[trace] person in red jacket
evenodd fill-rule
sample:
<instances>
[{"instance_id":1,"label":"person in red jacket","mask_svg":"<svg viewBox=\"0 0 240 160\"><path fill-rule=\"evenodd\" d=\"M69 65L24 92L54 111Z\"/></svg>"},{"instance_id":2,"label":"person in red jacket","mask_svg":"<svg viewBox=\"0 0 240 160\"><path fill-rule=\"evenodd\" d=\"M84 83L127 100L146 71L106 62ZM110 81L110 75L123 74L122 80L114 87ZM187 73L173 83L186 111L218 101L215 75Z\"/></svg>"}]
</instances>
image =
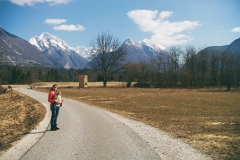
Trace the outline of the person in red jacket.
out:
<instances>
[{"instance_id":1,"label":"person in red jacket","mask_svg":"<svg viewBox=\"0 0 240 160\"><path fill-rule=\"evenodd\" d=\"M57 84L54 84L49 92L48 97L48 102L50 102L50 106L52 114L51 115L51 131L54 131L60 129L57 126L57 120L60 108L60 106L59 105L55 105L56 103L54 102L57 102L57 99L55 98L57 93L59 92L57 88Z\"/></svg>"}]
</instances>

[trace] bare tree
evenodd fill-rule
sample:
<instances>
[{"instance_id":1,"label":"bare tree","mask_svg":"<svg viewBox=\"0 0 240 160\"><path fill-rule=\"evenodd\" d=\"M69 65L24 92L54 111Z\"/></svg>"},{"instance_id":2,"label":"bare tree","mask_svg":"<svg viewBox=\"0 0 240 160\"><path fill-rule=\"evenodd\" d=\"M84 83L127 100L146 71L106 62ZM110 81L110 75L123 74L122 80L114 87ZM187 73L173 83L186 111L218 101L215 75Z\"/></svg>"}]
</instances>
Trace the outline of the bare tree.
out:
<instances>
[{"instance_id":1,"label":"bare tree","mask_svg":"<svg viewBox=\"0 0 240 160\"><path fill-rule=\"evenodd\" d=\"M182 54L183 52L180 47L178 47L172 46L174 47L170 47L168 51L167 50L169 58L168 61L168 73L170 77L170 81L169 81L171 86L175 86L177 85L178 77L179 62L179 58Z\"/></svg>"},{"instance_id":2,"label":"bare tree","mask_svg":"<svg viewBox=\"0 0 240 160\"><path fill-rule=\"evenodd\" d=\"M222 68L221 72L223 75L223 81L226 86L228 91L232 90L231 89L232 83L233 85L234 69L234 57L232 53L226 51L221 54L221 70Z\"/></svg>"},{"instance_id":3,"label":"bare tree","mask_svg":"<svg viewBox=\"0 0 240 160\"><path fill-rule=\"evenodd\" d=\"M149 74L149 68L148 63L144 61L140 61L138 64L138 82L141 83L146 83L148 82Z\"/></svg>"},{"instance_id":4,"label":"bare tree","mask_svg":"<svg viewBox=\"0 0 240 160\"><path fill-rule=\"evenodd\" d=\"M166 62L164 62L166 56L165 54L163 55L162 53L158 53L156 57L151 59L150 60L149 64L150 72L151 76L150 74L152 84L153 84L157 87L159 87L163 85L164 77L165 79L164 75L164 72L167 72L163 69L166 69Z\"/></svg>"},{"instance_id":5,"label":"bare tree","mask_svg":"<svg viewBox=\"0 0 240 160\"><path fill-rule=\"evenodd\" d=\"M207 81L207 79L206 81L207 77L208 61L208 52L206 50L202 50L199 54L198 59L197 74L198 72L197 78L197 82L200 87L204 87L204 86Z\"/></svg>"},{"instance_id":6,"label":"bare tree","mask_svg":"<svg viewBox=\"0 0 240 160\"><path fill-rule=\"evenodd\" d=\"M210 52L210 85L215 86L219 85L218 84L218 80L219 64L219 53L218 55L217 51L214 50L211 54Z\"/></svg>"},{"instance_id":7,"label":"bare tree","mask_svg":"<svg viewBox=\"0 0 240 160\"><path fill-rule=\"evenodd\" d=\"M127 83L127 87L130 87L133 81L137 78L138 74L138 64L134 63L126 63L128 64L124 65L123 70L124 75L126 83Z\"/></svg>"},{"instance_id":8,"label":"bare tree","mask_svg":"<svg viewBox=\"0 0 240 160\"><path fill-rule=\"evenodd\" d=\"M237 87L239 87L240 77L240 55L238 55L237 57L236 55L235 64L235 68L236 72L235 70L236 76L236 81L235 82Z\"/></svg>"},{"instance_id":9,"label":"bare tree","mask_svg":"<svg viewBox=\"0 0 240 160\"><path fill-rule=\"evenodd\" d=\"M103 79L103 85L105 88L109 77L114 73L119 70L122 66L122 62L124 61L125 53L123 47L120 46L120 42L118 38L114 38L112 34L110 34L107 32L103 32L100 34L98 34L96 39L91 42L91 60L89 64L92 69L99 71L100 71L101 74Z\"/></svg>"},{"instance_id":10,"label":"bare tree","mask_svg":"<svg viewBox=\"0 0 240 160\"><path fill-rule=\"evenodd\" d=\"M186 49L184 56L183 56L185 64L183 68L184 72L183 71L184 80L187 86L190 87L194 87L192 86L196 85L196 74L197 76L196 72L197 60L196 54L197 52L194 46L187 46Z\"/></svg>"}]
</instances>

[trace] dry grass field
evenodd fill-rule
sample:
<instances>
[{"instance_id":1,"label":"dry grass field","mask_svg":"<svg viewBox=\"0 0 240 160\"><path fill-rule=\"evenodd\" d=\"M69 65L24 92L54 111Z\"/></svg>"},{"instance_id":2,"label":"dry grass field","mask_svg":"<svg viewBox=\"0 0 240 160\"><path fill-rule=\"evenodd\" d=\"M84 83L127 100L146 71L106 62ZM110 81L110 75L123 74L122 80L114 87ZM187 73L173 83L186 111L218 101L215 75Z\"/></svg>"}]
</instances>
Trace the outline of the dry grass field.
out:
<instances>
[{"instance_id":1,"label":"dry grass field","mask_svg":"<svg viewBox=\"0 0 240 160\"><path fill-rule=\"evenodd\" d=\"M108 88L102 88L102 83L89 83L89 88L78 89L78 83L74 83L57 83L59 88L62 92L63 97L69 98L111 111L132 119L137 120L155 127L167 132L176 138L180 138L194 147L201 150L215 159L240 159L240 102L239 104L240 91L235 90L227 93L225 89L214 88L210 89L167 89L147 88L143 89L139 88L122 88L122 83L108 83ZM35 89L46 93L53 83L39 83L34 85L37 87Z\"/></svg>"},{"instance_id":2,"label":"dry grass field","mask_svg":"<svg viewBox=\"0 0 240 160\"><path fill-rule=\"evenodd\" d=\"M44 106L36 101L28 97L13 90L14 91L8 91L8 92L4 94L0 94L0 102L1 100L0 109L0 151L2 151L8 149L12 144L10 143L16 142L16 141L21 139L24 135L28 133L36 127L43 119L46 113L46 110Z\"/></svg>"}]
</instances>

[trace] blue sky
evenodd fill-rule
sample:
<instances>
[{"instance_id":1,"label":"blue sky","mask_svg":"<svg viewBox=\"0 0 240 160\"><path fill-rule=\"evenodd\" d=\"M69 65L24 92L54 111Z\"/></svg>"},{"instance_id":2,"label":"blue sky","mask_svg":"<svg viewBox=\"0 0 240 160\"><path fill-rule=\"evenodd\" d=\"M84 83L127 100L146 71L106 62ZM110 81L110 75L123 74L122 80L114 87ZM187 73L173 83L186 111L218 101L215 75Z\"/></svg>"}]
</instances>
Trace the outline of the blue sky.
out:
<instances>
[{"instance_id":1,"label":"blue sky","mask_svg":"<svg viewBox=\"0 0 240 160\"><path fill-rule=\"evenodd\" d=\"M240 37L240 0L0 0L0 26L7 31L20 37L28 41L32 37L36 35L38 36L43 32L47 32L60 38L66 42L70 47L83 46L89 46L91 41L95 39L100 32L108 32L119 39L122 42L128 38L130 38L136 41L148 40L166 47L173 46L180 46L193 45L196 47L216 46L227 45L236 39Z\"/></svg>"}]
</instances>

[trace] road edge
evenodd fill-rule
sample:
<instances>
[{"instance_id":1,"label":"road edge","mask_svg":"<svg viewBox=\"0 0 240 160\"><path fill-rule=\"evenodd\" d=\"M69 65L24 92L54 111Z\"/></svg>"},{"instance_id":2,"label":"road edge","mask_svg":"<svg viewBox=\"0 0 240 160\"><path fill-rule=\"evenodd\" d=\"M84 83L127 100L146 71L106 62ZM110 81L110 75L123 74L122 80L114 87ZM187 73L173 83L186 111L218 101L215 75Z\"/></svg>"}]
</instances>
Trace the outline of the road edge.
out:
<instances>
[{"instance_id":1,"label":"road edge","mask_svg":"<svg viewBox=\"0 0 240 160\"><path fill-rule=\"evenodd\" d=\"M44 119L38 124L36 128L29 133L20 140L13 143L12 147L7 150L8 151L3 151L0 155L0 160L14 160L19 159L29 150L34 146L37 142L45 133L48 127L50 121L51 115L51 113L49 109L49 105L45 103L41 103L46 109L46 113Z\"/></svg>"},{"instance_id":2,"label":"road edge","mask_svg":"<svg viewBox=\"0 0 240 160\"><path fill-rule=\"evenodd\" d=\"M177 139L173 137L167 133L156 128L150 126L139 121L137 121L127 118L115 113L105 110L98 108L99 109L131 128L150 145L163 160L184 160L188 159L197 160L213 160L210 156L205 154L199 150L194 148L180 139Z\"/></svg>"}]
</instances>

